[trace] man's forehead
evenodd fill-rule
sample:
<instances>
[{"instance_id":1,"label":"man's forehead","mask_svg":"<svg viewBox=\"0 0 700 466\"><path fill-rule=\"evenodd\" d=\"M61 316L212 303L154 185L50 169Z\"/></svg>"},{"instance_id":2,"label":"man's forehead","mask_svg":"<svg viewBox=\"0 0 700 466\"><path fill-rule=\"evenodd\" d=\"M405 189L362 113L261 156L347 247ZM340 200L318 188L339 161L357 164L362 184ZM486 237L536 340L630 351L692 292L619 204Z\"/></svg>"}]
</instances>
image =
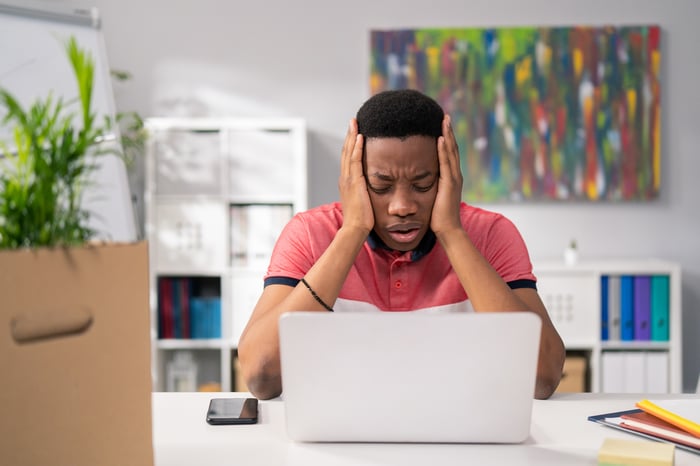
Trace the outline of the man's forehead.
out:
<instances>
[{"instance_id":1,"label":"man's forehead","mask_svg":"<svg viewBox=\"0 0 700 466\"><path fill-rule=\"evenodd\" d=\"M437 166L437 146L435 141L428 137L422 137L403 140L396 138L374 138L366 142L364 154L364 162L369 171L376 171L380 172L400 170L427 171L435 170Z\"/></svg>"},{"instance_id":2,"label":"man's forehead","mask_svg":"<svg viewBox=\"0 0 700 466\"><path fill-rule=\"evenodd\" d=\"M394 181L399 175L399 177L403 176L412 181L416 181L429 178L436 173L433 171L425 171L413 172L415 171L402 172L391 170L386 171L378 171L368 172L368 177L382 181Z\"/></svg>"}]
</instances>

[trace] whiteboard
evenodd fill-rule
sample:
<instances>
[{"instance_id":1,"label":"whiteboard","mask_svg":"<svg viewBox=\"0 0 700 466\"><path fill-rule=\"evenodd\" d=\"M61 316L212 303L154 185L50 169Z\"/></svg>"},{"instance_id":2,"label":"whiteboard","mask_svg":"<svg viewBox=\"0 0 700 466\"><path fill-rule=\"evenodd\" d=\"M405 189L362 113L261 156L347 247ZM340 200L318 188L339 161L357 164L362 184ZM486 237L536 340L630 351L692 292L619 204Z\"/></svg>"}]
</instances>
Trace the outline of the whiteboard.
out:
<instances>
[{"instance_id":1,"label":"whiteboard","mask_svg":"<svg viewBox=\"0 0 700 466\"><path fill-rule=\"evenodd\" d=\"M59 5L23 1L19 3L0 2L0 86L12 93L26 109L36 98L44 98L51 92L55 98L61 97L66 101L79 98L73 71L65 51L65 42L73 35L81 48L88 51L95 61L95 69L92 107L99 125L105 116L114 117L115 113L110 73L97 9L78 9L65 4ZM96 238L114 241L132 241L137 239L133 209L126 170L123 162L116 154L97 157L98 168L92 174L81 205L90 213L90 227L96 231ZM9 140L12 128L0 123L0 140ZM104 144L120 150L119 136L116 132ZM0 121L5 115L4 109L0 109ZM72 110L79 114L80 108L76 105Z\"/></svg>"}]
</instances>

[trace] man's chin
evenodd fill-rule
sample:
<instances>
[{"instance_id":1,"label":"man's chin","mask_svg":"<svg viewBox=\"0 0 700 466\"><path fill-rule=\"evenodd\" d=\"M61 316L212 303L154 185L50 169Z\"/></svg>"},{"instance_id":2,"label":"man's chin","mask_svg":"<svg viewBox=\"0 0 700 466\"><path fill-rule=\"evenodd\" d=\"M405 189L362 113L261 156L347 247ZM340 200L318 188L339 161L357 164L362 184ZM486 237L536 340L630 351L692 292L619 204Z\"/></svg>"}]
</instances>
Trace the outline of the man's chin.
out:
<instances>
[{"instance_id":1,"label":"man's chin","mask_svg":"<svg viewBox=\"0 0 700 466\"><path fill-rule=\"evenodd\" d=\"M418 244L420 244L420 238L409 243L398 242L394 241L384 242L390 249L402 252L406 252L411 251L417 248Z\"/></svg>"}]
</instances>

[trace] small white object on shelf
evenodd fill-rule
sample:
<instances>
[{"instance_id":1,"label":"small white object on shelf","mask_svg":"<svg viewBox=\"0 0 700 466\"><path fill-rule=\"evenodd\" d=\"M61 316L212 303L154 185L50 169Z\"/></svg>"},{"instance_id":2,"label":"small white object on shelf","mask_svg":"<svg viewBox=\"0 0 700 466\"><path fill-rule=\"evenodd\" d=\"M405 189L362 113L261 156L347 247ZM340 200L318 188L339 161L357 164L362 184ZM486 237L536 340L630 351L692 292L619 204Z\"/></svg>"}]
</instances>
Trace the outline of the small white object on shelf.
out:
<instances>
[{"instance_id":1,"label":"small white object on shelf","mask_svg":"<svg viewBox=\"0 0 700 466\"><path fill-rule=\"evenodd\" d=\"M167 368L167 390L178 392L192 392L196 391L197 385L197 366L194 360L193 355L190 351L185 351L179 350L173 356L173 360L168 363Z\"/></svg>"},{"instance_id":2,"label":"small white object on shelf","mask_svg":"<svg viewBox=\"0 0 700 466\"><path fill-rule=\"evenodd\" d=\"M564 254L564 261L566 265L571 266L576 265L578 261L578 252L576 240L572 240L569 244L569 246L565 249Z\"/></svg>"}]
</instances>

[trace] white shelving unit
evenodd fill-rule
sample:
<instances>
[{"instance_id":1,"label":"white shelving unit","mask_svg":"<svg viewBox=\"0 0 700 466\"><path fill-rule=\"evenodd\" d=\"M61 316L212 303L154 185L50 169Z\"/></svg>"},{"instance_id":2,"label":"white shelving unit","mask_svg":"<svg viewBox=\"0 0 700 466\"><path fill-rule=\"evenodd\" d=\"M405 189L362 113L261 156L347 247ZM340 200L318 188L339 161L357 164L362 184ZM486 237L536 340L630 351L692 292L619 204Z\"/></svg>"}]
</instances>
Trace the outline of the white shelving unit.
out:
<instances>
[{"instance_id":1,"label":"white shelving unit","mask_svg":"<svg viewBox=\"0 0 700 466\"><path fill-rule=\"evenodd\" d=\"M534 262L534 272L538 279L538 291L556 327L563 339L567 350L587 354L590 373L590 389L594 392L618 391L676 393L682 393L682 336L681 269L677 263L649 259L645 260L613 260L582 262L571 266L555 262ZM668 340L602 340L602 276L612 277L631 276L668 276ZM646 373L648 383L639 390L639 384L630 383L628 387L613 383L613 378L643 379Z\"/></svg>"},{"instance_id":2,"label":"white shelving unit","mask_svg":"<svg viewBox=\"0 0 700 466\"><path fill-rule=\"evenodd\" d=\"M276 237L292 215L307 208L307 139L305 121L294 118L263 119L257 118L153 118L145 121L149 136L147 154L145 195L146 233L150 246L151 296L154 390L196 389L205 385L227 391L233 390L232 355L237 347L239 337L262 290L262 281ZM184 361L189 367L175 367Z\"/></svg>"}]
</instances>

